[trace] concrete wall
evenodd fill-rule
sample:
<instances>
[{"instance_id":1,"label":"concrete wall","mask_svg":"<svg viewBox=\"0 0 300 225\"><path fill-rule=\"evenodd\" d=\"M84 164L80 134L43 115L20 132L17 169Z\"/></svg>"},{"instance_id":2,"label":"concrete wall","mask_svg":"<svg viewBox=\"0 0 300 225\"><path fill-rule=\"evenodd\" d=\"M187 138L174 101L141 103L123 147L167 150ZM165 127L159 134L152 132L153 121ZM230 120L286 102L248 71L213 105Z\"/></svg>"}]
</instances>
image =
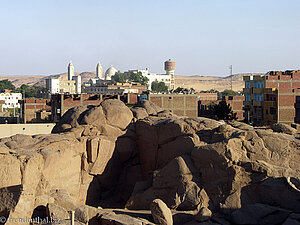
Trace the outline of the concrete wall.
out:
<instances>
[{"instance_id":1,"label":"concrete wall","mask_svg":"<svg viewBox=\"0 0 300 225\"><path fill-rule=\"evenodd\" d=\"M52 130L55 125L55 123L44 123L42 124L0 124L0 138L8 137L17 134L34 135L39 134L50 134Z\"/></svg>"}]
</instances>

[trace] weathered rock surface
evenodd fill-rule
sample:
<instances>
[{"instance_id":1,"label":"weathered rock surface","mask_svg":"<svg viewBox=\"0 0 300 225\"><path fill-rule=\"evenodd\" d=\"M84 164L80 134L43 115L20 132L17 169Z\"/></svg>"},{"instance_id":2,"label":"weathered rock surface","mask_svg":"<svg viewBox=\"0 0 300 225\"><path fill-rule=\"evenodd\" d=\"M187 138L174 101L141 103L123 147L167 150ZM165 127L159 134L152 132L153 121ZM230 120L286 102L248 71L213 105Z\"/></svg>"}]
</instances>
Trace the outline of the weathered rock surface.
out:
<instances>
[{"instance_id":1,"label":"weathered rock surface","mask_svg":"<svg viewBox=\"0 0 300 225\"><path fill-rule=\"evenodd\" d=\"M297 133L297 129L293 128L290 126L285 124L277 123L272 125L271 124L271 129L275 132L279 132L288 134L293 135Z\"/></svg>"},{"instance_id":2,"label":"weathered rock surface","mask_svg":"<svg viewBox=\"0 0 300 225\"><path fill-rule=\"evenodd\" d=\"M212 212L206 207L202 207L197 215L195 216L195 220L199 222L203 222L209 220L211 218L212 214Z\"/></svg>"},{"instance_id":3,"label":"weathered rock surface","mask_svg":"<svg viewBox=\"0 0 300 225\"><path fill-rule=\"evenodd\" d=\"M205 118L194 118L178 117L167 111L163 111L148 101L144 101L137 107L130 109L118 100L106 100L98 106L78 107L69 110L55 127L52 135L15 135L11 137L0 139L0 215L9 218L21 218L39 215L58 215L64 224L71 222L64 212L74 210L76 223L105 224L153 224L152 218L138 218L137 213L126 212L126 216L116 211L107 211L96 207L122 208L126 205L128 209L149 210L153 200L161 199L174 215L174 224L272 224L300 224L300 142L294 130L281 125L274 125L272 129L255 127L236 121L217 121Z\"/></svg>"},{"instance_id":4,"label":"weathered rock surface","mask_svg":"<svg viewBox=\"0 0 300 225\"><path fill-rule=\"evenodd\" d=\"M150 206L151 212L155 223L161 225L173 225L173 221L172 214L170 210L163 201L159 199L154 199L156 200L153 200Z\"/></svg>"},{"instance_id":5,"label":"weathered rock surface","mask_svg":"<svg viewBox=\"0 0 300 225\"><path fill-rule=\"evenodd\" d=\"M196 209L199 205L204 206L208 206L209 199L204 189L199 188L199 179L193 179L193 172L196 173L196 172L189 157L187 156L181 156L176 158L160 170L154 171L152 183L152 186L143 192L138 191L133 193L132 197L127 201L126 207L130 209L148 209L149 205L154 199L158 198L164 201L171 209L188 210Z\"/></svg>"}]
</instances>

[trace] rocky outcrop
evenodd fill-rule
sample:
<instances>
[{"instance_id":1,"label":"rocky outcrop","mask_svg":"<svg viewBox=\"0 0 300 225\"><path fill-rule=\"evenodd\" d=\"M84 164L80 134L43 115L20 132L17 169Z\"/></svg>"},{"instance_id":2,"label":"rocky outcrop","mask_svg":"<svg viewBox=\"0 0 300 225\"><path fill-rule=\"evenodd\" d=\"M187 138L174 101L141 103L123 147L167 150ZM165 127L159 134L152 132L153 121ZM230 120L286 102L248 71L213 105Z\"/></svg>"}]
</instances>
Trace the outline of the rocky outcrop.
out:
<instances>
[{"instance_id":1,"label":"rocky outcrop","mask_svg":"<svg viewBox=\"0 0 300 225\"><path fill-rule=\"evenodd\" d=\"M290 126L286 124L277 123L275 124L274 124L270 126L273 131L276 132L284 133L292 135L295 135L297 133L297 129L293 128Z\"/></svg>"},{"instance_id":2,"label":"rocky outcrop","mask_svg":"<svg viewBox=\"0 0 300 225\"><path fill-rule=\"evenodd\" d=\"M131 198L127 201L126 207L130 209L148 209L149 205L154 199L158 198L164 201L171 209L186 210L191 210L195 209L200 206L208 206L208 197L205 191L199 187L199 179L197 180L197 173L193 167L191 160L188 156L180 156L174 159L163 168L161 170L157 170L153 172L152 186L144 191L139 189L138 186L142 186L143 187L142 183L146 183L148 181L138 183L133 193Z\"/></svg>"},{"instance_id":3,"label":"rocky outcrop","mask_svg":"<svg viewBox=\"0 0 300 225\"><path fill-rule=\"evenodd\" d=\"M144 224L163 223L150 217L150 205L160 199L165 205L158 208L172 209L174 225L189 224L300 224L300 165L300 142L294 134L294 130L287 130L282 126L274 125L272 129L255 127L236 121L217 121L205 118L196 118L178 117L168 111L164 111L147 101L143 101L139 106L129 109L119 100L106 100L98 106L78 107L69 110L55 127L52 135L17 135L0 140L0 216L7 218L27 218L44 215L58 217L62 224L71 222L68 211L75 211L76 224L88 223L93 224ZM127 208L124 212L99 208ZM168 210L167 216L154 210L156 214L168 218L172 218ZM149 210L141 214L128 210Z\"/></svg>"},{"instance_id":4,"label":"rocky outcrop","mask_svg":"<svg viewBox=\"0 0 300 225\"><path fill-rule=\"evenodd\" d=\"M159 199L154 199L156 200L153 200L150 206L151 212L155 223L161 225L173 225L173 221L172 214L170 210L166 205L164 202Z\"/></svg>"}]
</instances>

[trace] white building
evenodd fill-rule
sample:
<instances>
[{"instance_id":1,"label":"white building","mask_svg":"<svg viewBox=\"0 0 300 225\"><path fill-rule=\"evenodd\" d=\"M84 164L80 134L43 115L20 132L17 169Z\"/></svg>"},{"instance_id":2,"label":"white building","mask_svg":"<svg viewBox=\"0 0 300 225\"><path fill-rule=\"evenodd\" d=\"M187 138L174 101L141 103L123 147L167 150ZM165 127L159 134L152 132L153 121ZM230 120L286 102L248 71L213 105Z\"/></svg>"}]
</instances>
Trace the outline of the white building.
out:
<instances>
[{"instance_id":1,"label":"white building","mask_svg":"<svg viewBox=\"0 0 300 225\"><path fill-rule=\"evenodd\" d=\"M105 73L103 73L102 66L99 61L96 67L96 77L91 79L83 84L83 92L88 93L106 93L115 94L119 91L112 90L108 91L108 85L111 84L111 78L118 70L112 66L111 66L107 69Z\"/></svg>"},{"instance_id":2,"label":"white building","mask_svg":"<svg viewBox=\"0 0 300 225\"><path fill-rule=\"evenodd\" d=\"M105 75L105 80L111 80L111 77L116 73L119 71L117 69L112 66L111 66L106 70Z\"/></svg>"},{"instance_id":3,"label":"white building","mask_svg":"<svg viewBox=\"0 0 300 225\"><path fill-rule=\"evenodd\" d=\"M68 66L68 80L64 80L55 78L52 78L46 79L46 87L48 90L50 94L66 93L71 94L80 94L81 92L81 86L82 84L80 75L76 76L74 74L74 67L71 61Z\"/></svg>"},{"instance_id":4,"label":"white building","mask_svg":"<svg viewBox=\"0 0 300 225\"><path fill-rule=\"evenodd\" d=\"M1 110L7 109L20 108L20 104L17 102L22 99L22 94L20 93L0 93L0 100L3 100L4 102L4 104L2 104L2 108Z\"/></svg>"},{"instance_id":5,"label":"white building","mask_svg":"<svg viewBox=\"0 0 300 225\"><path fill-rule=\"evenodd\" d=\"M136 73L141 72L141 74L149 79L147 88L150 90L151 88L151 84L155 81L160 82L164 82L166 86L167 86L169 90L174 89L175 89L175 82L174 78L175 66L175 62L174 62L169 59L169 60L165 62L165 68L166 74L160 74L150 73L148 68L147 68L144 70L129 70L129 72L134 72Z\"/></svg>"}]
</instances>

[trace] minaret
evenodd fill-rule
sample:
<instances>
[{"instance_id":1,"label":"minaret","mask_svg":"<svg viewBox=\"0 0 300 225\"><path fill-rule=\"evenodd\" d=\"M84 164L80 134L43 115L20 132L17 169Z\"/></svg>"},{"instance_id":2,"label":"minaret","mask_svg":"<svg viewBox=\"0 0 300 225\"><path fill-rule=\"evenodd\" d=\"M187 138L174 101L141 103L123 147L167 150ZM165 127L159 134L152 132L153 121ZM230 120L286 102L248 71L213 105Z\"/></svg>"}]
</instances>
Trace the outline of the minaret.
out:
<instances>
[{"instance_id":1,"label":"minaret","mask_svg":"<svg viewBox=\"0 0 300 225\"><path fill-rule=\"evenodd\" d=\"M103 79L103 71L102 66L99 61L96 67L96 77L100 79Z\"/></svg>"},{"instance_id":2,"label":"minaret","mask_svg":"<svg viewBox=\"0 0 300 225\"><path fill-rule=\"evenodd\" d=\"M71 61L70 62L68 66L68 80L72 80L72 78L74 75L74 67Z\"/></svg>"}]
</instances>

